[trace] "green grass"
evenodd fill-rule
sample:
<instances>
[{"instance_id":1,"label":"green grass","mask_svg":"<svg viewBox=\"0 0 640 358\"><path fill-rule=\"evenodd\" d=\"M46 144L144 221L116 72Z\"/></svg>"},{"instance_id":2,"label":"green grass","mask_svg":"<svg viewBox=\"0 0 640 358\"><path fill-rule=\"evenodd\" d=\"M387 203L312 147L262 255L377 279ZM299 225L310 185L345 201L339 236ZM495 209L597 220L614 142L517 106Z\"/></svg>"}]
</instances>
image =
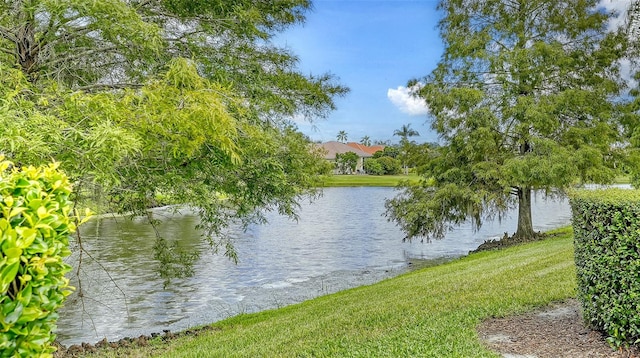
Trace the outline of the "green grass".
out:
<instances>
[{"instance_id":1,"label":"green grass","mask_svg":"<svg viewBox=\"0 0 640 358\"><path fill-rule=\"evenodd\" d=\"M619 175L621 176L617 176L614 180L614 184L630 184L631 182L631 176L629 175Z\"/></svg>"},{"instance_id":2,"label":"green grass","mask_svg":"<svg viewBox=\"0 0 640 358\"><path fill-rule=\"evenodd\" d=\"M378 186L395 187L399 183L407 179L414 182L418 182L420 177L414 173L407 176L403 175L385 175L381 176L371 175L333 175L324 177L322 187L344 187L367 186Z\"/></svg>"},{"instance_id":3,"label":"green grass","mask_svg":"<svg viewBox=\"0 0 640 358\"><path fill-rule=\"evenodd\" d=\"M417 184L421 177L416 174L412 173L407 176L403 175L385 175L381 176L371 175L332 175L323 177L322 187L344 187L367 186L382 186L395 187L399 183L407 179ZM614 178L614 184L629 184L631 179L629 175L622 175Z\"/></svg>"},{"instance_id":4,"label":"green grass","mask_svg":"<svg viewBox=\"0 0 640 358\"><path fill-rule=\"evenodd\" d=\"M438 266L422 269L371 285L348 290L279 309L239 316L213 324L215 330L204 332L196 337L182 337L167 343L155 342L148 346L134 350L101 352L106 357L124 356L131 357L157 356L162 357L500 357L483 347L477 336L476 327L480 322L490 317L500 317L524 312L551 302L575 296L576 289L572 234L569 229L564 229L555 237L541 241L497 251L478 253Z\"/></svg>"}]
</instances>

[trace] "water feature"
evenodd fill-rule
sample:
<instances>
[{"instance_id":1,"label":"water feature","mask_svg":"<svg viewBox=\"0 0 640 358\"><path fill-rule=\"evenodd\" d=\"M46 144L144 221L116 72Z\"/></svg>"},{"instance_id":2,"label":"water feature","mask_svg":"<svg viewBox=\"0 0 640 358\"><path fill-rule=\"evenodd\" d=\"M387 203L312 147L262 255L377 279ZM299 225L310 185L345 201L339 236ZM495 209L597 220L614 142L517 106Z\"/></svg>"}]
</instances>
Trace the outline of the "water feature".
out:
<instances>
[{"instance_id":1,"label":"water feature","mask_svg":"<svg viewBox=\"0 0 640 358\"><path fill-rule=\"evenodd\" d=\"M226 258L212 253L194 229L198 217L185 213L165 220L159 230L164 237L179 239L181 246L202 252L193 277L175 280L166 288L155 270L157 265L153 258L154 231L143 219L130 221L122 218L104 218L87 223L82 230L84 247L92 257L84 256L80 271L83 297L73 294L62 311L58 326L58 339L64 344L95 342L104 338L111 340L169 330L178 330L219 320L233 315L283 306L347 288L373 283L406 271L411 261L424 259L449 258L465 255L487 239L500 237L506 232L515 232L517 216L514 211L500 222L487 222L477 233L468 225L462 225L449 233L445 239L427 243L416 240L402 243L403 233L383 216L385 199L395 194L392 188L363 187L359 188L326 188L323 197L312 204L303 204L298 222L268 212L269 225L251 226L246 233L238 231L234 233L240 261L237 265ZM535 230L545 230L569 224L570 211L566 200L546 200L536 196L532 212ZM170 214L166 209L157 209L153 214L159 217ZM76 253L70 261L79 259Z\"/></svg>"}]
</instances>

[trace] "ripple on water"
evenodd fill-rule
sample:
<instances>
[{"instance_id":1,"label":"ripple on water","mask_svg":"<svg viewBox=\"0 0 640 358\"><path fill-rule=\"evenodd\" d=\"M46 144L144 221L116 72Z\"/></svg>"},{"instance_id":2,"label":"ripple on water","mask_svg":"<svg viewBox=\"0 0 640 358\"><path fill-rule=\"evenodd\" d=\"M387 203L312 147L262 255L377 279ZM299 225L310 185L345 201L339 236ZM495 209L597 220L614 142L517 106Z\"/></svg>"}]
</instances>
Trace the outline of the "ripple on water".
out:
<instances>
[{"instance_id":1,"label":"ripple on water","mask_svg":"<svg viewBox=\"0 0 640 358\"><path fill-rule=\"evenodd\" d=\"M120 218L106 218L90 222L82 228L84 248L99 262L94 262L85 256L81 273L84 300L71 298L62 311L58 326L58 338L66 345L84 342L96 342L104 338L112 340L170 329L174 331L212 322L238 314L279 307L352 287L374 283L405 271L410 261L465 255L487 239L515 231L515 215L508 215L500 222L488 222L477 232L467 223L451 231L444 240L423 243L418 240L403 243L404 234L384 218L384 200L395 195L393 188L326 188L323 197L313 204L302 203L298 222L267 212L270 225L252 226L244 233L237 230L231 233L241 261L237 265L224 257L213 254L194 228L198 218L187 211L165 221L158 229L164 238L177 241L185 249L201 251L201 257L194 267L195 272L192 278L175 280L166 289L156 273L157 263L152 255L156 232L142 220L131 221ZM534 202L533 216L537 231L569 224L570 212L566 200L550 201L538 197ZM157 217L168 217L168 209L156 209L153 214Z\"/></svg>"}]
</instances>

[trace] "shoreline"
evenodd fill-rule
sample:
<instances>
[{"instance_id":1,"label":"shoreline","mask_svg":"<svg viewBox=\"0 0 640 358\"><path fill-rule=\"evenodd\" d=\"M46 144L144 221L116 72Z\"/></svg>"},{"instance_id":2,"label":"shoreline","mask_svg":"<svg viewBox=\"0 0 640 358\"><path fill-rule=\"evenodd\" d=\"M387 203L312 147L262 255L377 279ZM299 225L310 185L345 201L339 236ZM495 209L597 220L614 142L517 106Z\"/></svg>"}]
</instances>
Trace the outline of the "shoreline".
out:
<instances>
[{"instance_id":1,"label":"shoreline","mask_svg":"<svg viewBox=\"0 0 640 358\"><path fill-rule=\"evenodd\" d=\"M502 249L472 254L447 263L409 272L375 284L342 291L278 309L238 316L209 325L205 325L178 332L168 331L154 336L123 339L117 342L101 342L95 346L83 345L59 351L56 357L73 357L160 356L175 357L198 356L294 356L314 354L322 356L340 356L350 352L359 352L368 356L392 352L405 356L452 356L451 348L455 347L456 356L485 356L490 352L475 333L478 323L492 317L501 317L527 312L550 303L572 297L575 293L575 279L573 274L573 242L570 228L550 231L548 239ZM371 332L384 333L380 336L370 337ZM450 344L437 344L445 337ZM398 341L394 337L406 337Z\"/></svg>"},{"instance_id":2,"label":"shoreline","mask_svg":"<svg viewBox=\"0 0 640 358\"><path fill-rule=\"evenodd\" d=\"M498 241L491 239L486 240L475 249L470 251L466 254L455 257L447 256L429 259L422 259L416 258L408 260L402 267L356 270L351 270L354 272L358 271L368 275L373 271L378 271L378 276L372 280L364 280L360 285L343 287L333 290L328 290L318 295L314 295L299 301L287 303L277 307L270 307L254 311L241 312L219 320L176 330L164 329L160 332L143 333L124 337L114 340L108 340L106 337L98 340L94 343L84 342L79 342L66 345L56 340L54 345L59 349L54 356L58 358L75 357L79 354L88 353L94 353L102 349L108 349L129 348L133 346L145 346L152 340L159 339L165 342L179 337L192 335L197 336L203 332L214 330L213 324L228 319L247 314L258 313L295 305L324 296L331 295L343 291L371 285L409 273L427 268L439 266L462 259L476 252L500 250L510 247L529 243L555 237L562 234L566 227L548 231L555 234L543 233L532 241L510 241L503 245L495 245ZM322 276L334 276L334 273L311 278L308 282L312 283ZM335 276L334 279L339 279L340 276ZM487 248L482 249L483 245Z\"/></svg>"}]
</instances>

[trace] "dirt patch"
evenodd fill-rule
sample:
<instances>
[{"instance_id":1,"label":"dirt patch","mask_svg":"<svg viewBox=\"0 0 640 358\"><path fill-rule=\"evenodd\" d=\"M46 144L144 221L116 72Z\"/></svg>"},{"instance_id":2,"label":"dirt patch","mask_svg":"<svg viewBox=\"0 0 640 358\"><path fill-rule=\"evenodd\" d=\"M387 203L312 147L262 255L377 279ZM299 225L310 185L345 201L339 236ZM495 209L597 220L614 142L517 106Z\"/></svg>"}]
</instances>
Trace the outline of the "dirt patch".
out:
<instances>
[{"instance_id":1,"label":"dirt patch","mask_svg":"<svg viewBox=\"0 0 640 358\"><path fill-rule=\"evenodd\" d=\"M586 327L582 319L579 302L575 298L561 303L556 303L542 309L521 315L485 321L478 328L479 336L486 346L508 358L610 358L640 358L640 351L637 347L615 351L607 343L604 335Z\"/></svg>"}]
</instances>

